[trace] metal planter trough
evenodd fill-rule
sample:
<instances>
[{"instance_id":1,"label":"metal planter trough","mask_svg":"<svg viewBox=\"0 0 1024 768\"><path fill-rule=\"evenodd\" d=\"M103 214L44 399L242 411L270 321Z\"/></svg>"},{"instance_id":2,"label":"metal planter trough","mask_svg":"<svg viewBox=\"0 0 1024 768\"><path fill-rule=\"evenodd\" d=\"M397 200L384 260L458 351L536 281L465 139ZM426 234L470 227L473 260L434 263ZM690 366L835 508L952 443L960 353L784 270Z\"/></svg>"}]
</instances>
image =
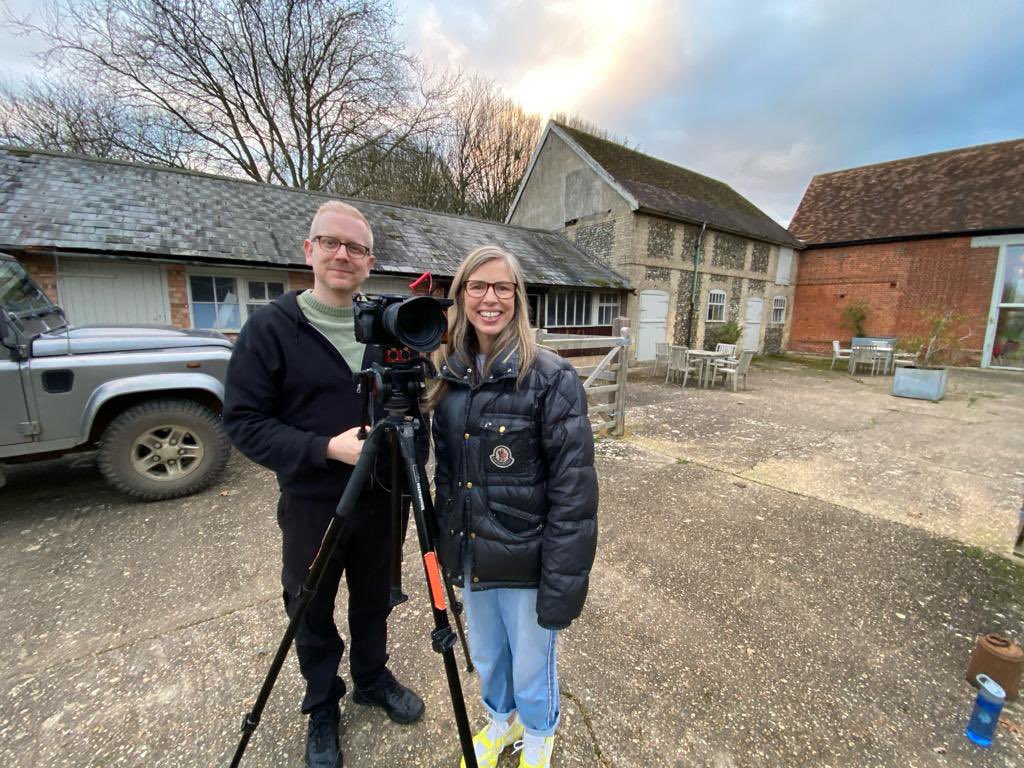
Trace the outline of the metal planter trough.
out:
<instances>
[{"instance_id":1,"label":"metal planter trough","mask_svg":"<svg viewBox=\"0 0 1024 768\"><path fill-rule=\"evenodd\" d=\"M892 395L899 397L927 400L938 402L944 397L948 378L948 369L944 368L929 369L906 366L897 368L894 373Z\"/></svg>"}]
</instances>

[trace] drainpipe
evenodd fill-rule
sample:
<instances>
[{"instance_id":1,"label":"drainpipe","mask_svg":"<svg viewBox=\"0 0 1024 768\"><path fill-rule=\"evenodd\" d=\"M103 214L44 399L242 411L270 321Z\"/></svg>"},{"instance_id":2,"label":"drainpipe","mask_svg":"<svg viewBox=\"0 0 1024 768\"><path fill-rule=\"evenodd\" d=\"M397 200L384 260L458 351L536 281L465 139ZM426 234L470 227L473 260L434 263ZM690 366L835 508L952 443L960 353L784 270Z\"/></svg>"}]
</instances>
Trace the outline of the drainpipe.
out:
<instances>
[{"instance_id":1,"label":"drainpipe","mask_svg":"<svg viewBox=\"0 0 1024 768\"><path fill-rule=\"evenodd\" d=\"M687 347L691 347L693 338L695 320L696 302L698 267L700 262L703 239L707 225L707 221L703 221L700 232L696 241L693 259L693 272L691 284L691 303L687 337Z\"/></svg>"}]
</instances>

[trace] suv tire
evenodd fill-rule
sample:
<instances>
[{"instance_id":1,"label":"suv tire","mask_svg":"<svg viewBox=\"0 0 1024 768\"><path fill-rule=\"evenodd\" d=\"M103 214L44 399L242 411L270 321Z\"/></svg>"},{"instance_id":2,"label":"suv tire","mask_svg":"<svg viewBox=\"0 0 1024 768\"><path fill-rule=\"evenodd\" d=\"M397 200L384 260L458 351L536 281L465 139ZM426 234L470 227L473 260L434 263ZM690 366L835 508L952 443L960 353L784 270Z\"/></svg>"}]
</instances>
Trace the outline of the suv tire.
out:
<instances>
[{"instance_id":1,"label":"suv tire","mask_svg":"<svg viewBox=\"0 0 1024 768\"><path fill-rule=\"evenodd\" d=\"M99 469L112 486L137 499L150 501L174 498L198 492L214 481L223 470L230 455L230 444L218 415L205 406L191 400L151 400L126 409L111 422L101 437L98 459Z\"/></svg>"}]
</instances>

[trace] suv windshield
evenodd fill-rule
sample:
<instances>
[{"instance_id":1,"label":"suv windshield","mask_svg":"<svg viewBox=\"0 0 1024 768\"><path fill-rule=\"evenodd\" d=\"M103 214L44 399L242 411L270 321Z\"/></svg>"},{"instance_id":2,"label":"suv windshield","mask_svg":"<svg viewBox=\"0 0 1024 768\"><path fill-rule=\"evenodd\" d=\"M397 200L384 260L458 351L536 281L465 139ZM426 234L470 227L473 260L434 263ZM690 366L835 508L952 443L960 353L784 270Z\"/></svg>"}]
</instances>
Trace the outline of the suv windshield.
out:
<instances>
[{"instance_id":1,"label":"suv windshield","mask_svg":"<svg viewBox=\"0 0 1024 768\"><path fill-rule=\"evenodd\" d=\"M17 314L25 312L48 312L53 310L54 306L50 300L32 280L18 262L0 259L0 305L11 314Z\"/></svg>"}]
</instances>

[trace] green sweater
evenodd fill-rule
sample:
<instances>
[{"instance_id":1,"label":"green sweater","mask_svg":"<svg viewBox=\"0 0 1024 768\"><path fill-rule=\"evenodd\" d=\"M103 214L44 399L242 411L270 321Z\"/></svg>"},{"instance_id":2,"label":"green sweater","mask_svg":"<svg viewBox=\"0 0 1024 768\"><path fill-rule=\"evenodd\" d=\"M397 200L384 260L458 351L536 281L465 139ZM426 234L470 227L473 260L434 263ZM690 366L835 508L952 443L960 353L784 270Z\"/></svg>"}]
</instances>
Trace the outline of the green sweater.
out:
<instances>
[{"instance_id":1,"label":"green sweater","mask_svg":"<svg viewBox=\"0 0 1024 768\"><path fill-rule=\"evenodd\" d=\"M343 357L353 372L361 371L365 346L357 341L354 334L354 307L333 307L317 300L310 289L298 295L297 300L301 310L310 323L327 338Z\"/></svg>"}]
</instances>

